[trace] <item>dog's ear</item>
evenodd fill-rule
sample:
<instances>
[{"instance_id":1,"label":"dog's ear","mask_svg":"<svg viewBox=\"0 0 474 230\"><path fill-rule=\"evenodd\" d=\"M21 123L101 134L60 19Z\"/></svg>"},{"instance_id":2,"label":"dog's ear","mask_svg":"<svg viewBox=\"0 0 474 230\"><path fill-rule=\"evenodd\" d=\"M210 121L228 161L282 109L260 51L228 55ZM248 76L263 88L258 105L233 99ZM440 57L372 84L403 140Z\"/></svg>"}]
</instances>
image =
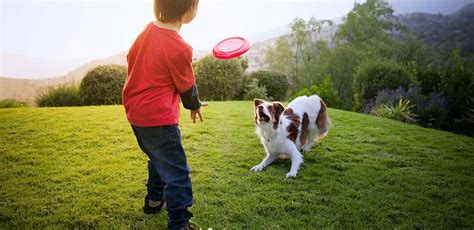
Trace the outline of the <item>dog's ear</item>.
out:
<instances>
[{"instance_id":1,"label":"dog's ear","mask_svg":"<svg viewBox=\"0 0 474 230\"><path fill-rule=\"evenodd\" d=\"M282 114L285 109L285 107L279 102L273 102L272 104L274 108L276 113L275 116L276 117L278 118Z\"/></svg>"},{"instance_id":2,"label":"dog's ear","mask_svg":"<svg viewBox=\"0 0 474 230\"><path fill-rule=\"evenodd\" d=\"M257 107L261 104L265 102L264 100L260 99L254 99L254 106Z\"/></svg>"}]
</instances>

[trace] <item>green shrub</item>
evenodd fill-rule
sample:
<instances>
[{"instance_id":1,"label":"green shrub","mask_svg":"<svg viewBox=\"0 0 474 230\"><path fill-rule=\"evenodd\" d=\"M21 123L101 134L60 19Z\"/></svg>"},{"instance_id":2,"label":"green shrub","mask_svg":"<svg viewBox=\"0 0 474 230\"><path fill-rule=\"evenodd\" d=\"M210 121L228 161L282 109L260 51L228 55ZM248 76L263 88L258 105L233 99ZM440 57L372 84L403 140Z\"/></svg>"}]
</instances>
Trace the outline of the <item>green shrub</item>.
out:
<instances>
[{"instance_id":1,"label":"green shrub","mask_svg":"<svg viewBox=\"0 0 474 230\"><path fill-rule=\"evenodd\" d=\"M246 93L244 97L244 100L252 100L257 98L261 99L270 100L272 100L267 97L267 91L265 87L260 87L259 84L258 80L259 79L253 78L250 84L246 86Z\"/></svg>"},{"instance_id":2,"label":"green shrub","mask_svg":"<svg viewBox=\"0 0 474 230\"><path fill-rule=\"evenodd\" d=\"M40 107L52 107L75 106L82 106L82 99L79 93L78 87L74 85L60 85L56 87L51 87L47 88L45 92L41 93L36 99L36 104Z\"/></svg>"},{"instance_id":3,"label":"green shrub","mask_svg":"<svg viewBox=\"0 0 474 230\"><path fill-rule=\"evenodd\" d=\"M321 97L328 107L335 108L340 108L341 104L341 100L336 91L332 86L332 82L330 78L326 78L322 84L318 86L319 85L314 85L309 89L306 88L293 95L291 99L292 100L299 96L303 96L305 95L309 96L315 94Z\"/></svg>"},{"instance_id":4,"label":"green shrub","mask_svg":"<svg viewBox=\"0 0 474 230\"><path fill-rule=\"evenodd\" d=\"M384 89L396 89L400 87L407 88L410 82L410 73L402 65L390 60L372 60L364 63L359 67L355 75L354 90L356 94L356 98L362 102L365 102L370 100L377 96L377 92Z\"/></svg>"},{"instance_id":5,"label":"green shrub","mask_svg":"<svg viewBox=\"0 0 474 230\"><path fill-rule=\"evenodd\" d=\"M27 104L24 102L19 101L14 99L2 99L4 100L0 100L0 108L12 108L27 107Z\"/></svg>"},{"instance_id":6,"label":"green shrub","mask_svg":"<svg viewBox=\"0 0 474 230\"><path fill-rule=\"evenodd\" d=\"M250 76L251 79L258 79L258 86L266 88L267 92L268 99L273 100L281 101L285 100L286 96L289 86L289 82L287 76L284 74L276 72L263 70L258 70L260 71L253 72Z\"/></svg>"},{"instance_id":7,"label":"green shrub","mask_svg":"<svg viewBox=\"0 0 474 230\"><path fill-rule=\"evenodd\" d=\"M199 60L194 66L195 68L195 74L200 96L204 100L213 100L217 101L234 100L238 99L239 94L242 90L244 74L241 61L238 59L223 60L215 58L211 55L209 55Z\"/></svg>"},{"instance_id":8,"label":"green shrub","mask_svg":"<svg viewBox=\"0 0 474 230\"><path fill-rule=\"evenodd\" d=\"M80 85L80 93L83 98L85 105L102 105L121 104L122 96L122 91L125 81L127 74L127 69L125 66L117 65L102 65L104 66L99 66L89 71L86 75L82 81Z\"/></svg>"}]
</instances>

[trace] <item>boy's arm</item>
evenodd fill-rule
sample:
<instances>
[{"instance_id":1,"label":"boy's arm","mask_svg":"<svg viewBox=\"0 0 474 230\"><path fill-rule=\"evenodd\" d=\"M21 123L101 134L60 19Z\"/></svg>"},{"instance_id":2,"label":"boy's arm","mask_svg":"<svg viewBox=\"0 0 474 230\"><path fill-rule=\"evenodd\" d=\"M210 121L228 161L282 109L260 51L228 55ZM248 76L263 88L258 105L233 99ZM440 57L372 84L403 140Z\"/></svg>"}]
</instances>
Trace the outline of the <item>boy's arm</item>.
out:
<instances>
[{"instance_id":1,"label":"boy's arm","mask_svg":"<svg viewBox=\"0 0 474 230\"><path fill-rule=\"evenodd\" d=\"M197 90L196 84L193 84L191 88L183 93L180 93L181 100L183 104L184 108L188 109L189 110L196 110L200 108L201 107L201 103L199 99L198 88Z\"/></svg>"}]
</instances>

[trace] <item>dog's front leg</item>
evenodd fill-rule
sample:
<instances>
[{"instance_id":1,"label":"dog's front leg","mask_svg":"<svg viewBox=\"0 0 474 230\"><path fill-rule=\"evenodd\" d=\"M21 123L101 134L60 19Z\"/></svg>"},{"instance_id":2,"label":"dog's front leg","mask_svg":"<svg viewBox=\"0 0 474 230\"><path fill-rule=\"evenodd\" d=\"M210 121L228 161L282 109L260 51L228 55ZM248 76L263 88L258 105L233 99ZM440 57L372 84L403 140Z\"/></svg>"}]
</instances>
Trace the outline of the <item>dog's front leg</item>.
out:
<instances>
[{"instance_id":1,"label":"dog's front leg","mask_svg":"<svg viewBox=\"0 0 474 230\"><path fill-rule=\"evenodd\" d=\"M291 146L288 150L288 154L291 160L291 166L290 173L289 171L286 175L286 178L292 177L296 177L299 167L303 162L303 158L302 154L298 150L294 144L289 145Z\"/></svg>"},{"instance_id":2,"label":"dog's front leg","mask_svg":"<svg viewBox=\"0 0 474 230\"><path fill-rule=\"evenodd\" d=\"M276 156L272 154L267 153L266 159L265 157L260 164L255 166L251 169L252 171L257 172L261 171L270 164L277 159L277 156Z\"/></svg>"}]
</instances>

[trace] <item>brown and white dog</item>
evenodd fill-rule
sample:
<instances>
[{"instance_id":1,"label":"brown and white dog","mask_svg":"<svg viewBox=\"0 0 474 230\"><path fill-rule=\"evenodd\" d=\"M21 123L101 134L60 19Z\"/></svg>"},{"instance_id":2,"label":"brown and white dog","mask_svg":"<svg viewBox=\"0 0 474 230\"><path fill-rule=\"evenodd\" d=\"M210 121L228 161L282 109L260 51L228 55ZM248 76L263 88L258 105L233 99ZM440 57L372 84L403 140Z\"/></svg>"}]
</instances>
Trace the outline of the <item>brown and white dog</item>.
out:
<instances>
[{"instance_id":1,"label":"brown and white dog","mask_svg":"<svg viewBox=\"0 0 474 230\"><path fill-rule=\"evenodd\" d=\"M281 155L288 156L291 160L291 170L286 175L286 177L296 177L300 164L304 161L301 152L310 150L314 143L327 134L330 122L328 117L326 105L320 97L316 95L310 96L302 96L295 99L285 108L280 102L269 102L259 99L254 99L255 122L257 127L256 132L262 143L266 152L266 156L260 164L255 166L251 170L257 172L261 171L267 166L277 159Z\"/></svg>"}]
</instances>

